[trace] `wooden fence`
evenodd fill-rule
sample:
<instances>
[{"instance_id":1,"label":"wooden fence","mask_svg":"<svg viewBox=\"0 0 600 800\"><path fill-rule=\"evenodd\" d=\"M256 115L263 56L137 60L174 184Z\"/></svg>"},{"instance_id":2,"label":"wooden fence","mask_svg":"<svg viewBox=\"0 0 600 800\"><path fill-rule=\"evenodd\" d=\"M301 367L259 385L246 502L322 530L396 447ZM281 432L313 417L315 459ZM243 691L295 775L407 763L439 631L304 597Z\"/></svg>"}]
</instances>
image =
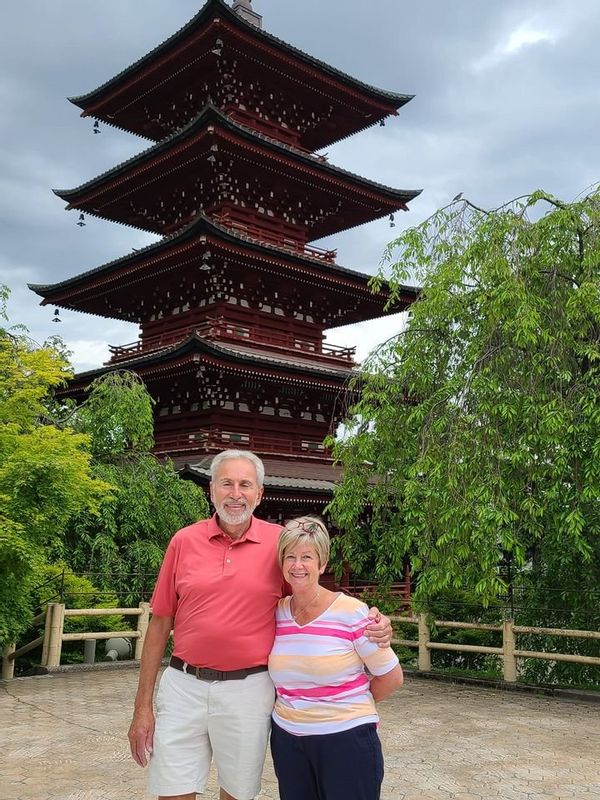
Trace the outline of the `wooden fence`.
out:
<instances>
[{"instance_id":1,"label":"wooden fence","mask_svg":"<svg viewBox=\"0 0 600 800\"><path fill-rule=\"evenodd\" d=\"M391 616L393 622L417 626L417 640L392 638L392 644L418 649L418 671L431 671L431 651L436 650L490 654L502 659L503 667L503 680L509 683L517 683L518 667L518 658L529 658L600 666L600 658L575 654L522 650L517 647L517 637L521 634L530 634L600 640L600 631L574 630L515 625L513 620L506 620L500 625L454 621L436 621L431 624L435 628L458 629L466 629L497 632L502 634L502 647L495 647L437 642L431 640L431 629L426 615L422 614L416 617Z\"/></svg>"},{"instance_id":2,"label":"wooden fence","mask_svg":"<svg viewBox=\"0 0 600 800\"><path fill-rule=\"evenodd\" d=\"M518 675L518 659L529 658L600 666L600 657L588 656L550 651L546 652L518 649L516 640L520 634L528 634L600 640L600 631L573 630L515 625L511 619L497 625L456 621L435 621L431 627L425 614L417 616L391 616L393 623L417 626L417 639L392 638L392 644L418 649L418 671L431 671L431 651L436 650L490 654L502 659L504 680L509 683L516 683ZM13 646L5 648L2 661L2 679L8 680L14 677L15 659L42 645L41 666L50 668L60 666L62 642L107 639L115 637L135 639L134 660L140 659L150 615L150 605L142 601L136 608L68 609L62 603L50 603L45 611L33 620L37 624L45 622L43 635L18 649ZM109 615L138 616L136 630L64 633L64 620L69 617L97 617ZM432 639L430 627L452 629L468 629L502 633L502 646L495 647L437 642Z\"/></svg>"},{"instance_id":3,"label":"wooden fence","mask_svg":"<svg viewBox=\"0 0 600 800\"><path fill-rule=\"evenodd\" d=\"M17 657L24 655L42 645L42 653L40 663L41 667L56 667L60 665L63 641L105 640L116 637L134 639L135 643L134 660L140 660L150 616L150 604L142 601L138 607L122 608L67 609L63 603L49 603L46 610L36 617L32 623L38 624L45 620L43 635L18 649L13 645L4 649L2 661L2 679L9 680L13 678L15 661ZM69 617L98 617L113 615L138 616L137 628L133 630L90 632L64 632L64 620Z\"/></svg>"}]
</instances>

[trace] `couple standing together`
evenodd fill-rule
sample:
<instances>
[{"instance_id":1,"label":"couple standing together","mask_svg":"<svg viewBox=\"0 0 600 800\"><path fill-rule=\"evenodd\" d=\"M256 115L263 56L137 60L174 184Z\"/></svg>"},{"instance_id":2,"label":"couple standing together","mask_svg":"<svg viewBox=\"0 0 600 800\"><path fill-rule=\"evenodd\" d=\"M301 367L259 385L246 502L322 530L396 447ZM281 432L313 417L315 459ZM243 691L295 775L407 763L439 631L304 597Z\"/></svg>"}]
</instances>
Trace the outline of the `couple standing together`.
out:
<instances>
[{"instance_id":1,"label":"couple standing together","mask_svg":"<svg viewBox=\"0 0 600 800\"><path fill-rule=\"evenodd\" d=\"M211 465L210 492L216 515L178 531L167 548L151 602L153 613L145 640L134 714L129 733L132 756L143 767L149 759L149 789L161 798L191 800L204 791L212 757L217 766L221 800L250 800L258 794L269 735L281 800L378 800L383 776L383 760L378 736L376 704L402 683L402 670L389 644L391 633L389 621L353 598L326 589L318 584L329 557L329 534L320 519L302 516L281 527L252 516L263 495L264 464L249 451L227 450L215 456ZM173 655L161 678L154 717L153 691L171 629L174 633Z\"/></svg>"}]
</instances>

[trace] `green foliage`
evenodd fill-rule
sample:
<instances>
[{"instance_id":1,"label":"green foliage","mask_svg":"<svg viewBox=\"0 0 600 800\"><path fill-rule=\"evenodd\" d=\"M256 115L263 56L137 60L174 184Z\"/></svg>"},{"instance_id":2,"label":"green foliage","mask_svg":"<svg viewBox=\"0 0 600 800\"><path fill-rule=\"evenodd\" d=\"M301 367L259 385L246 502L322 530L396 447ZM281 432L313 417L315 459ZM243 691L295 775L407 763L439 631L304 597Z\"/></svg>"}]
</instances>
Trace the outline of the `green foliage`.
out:
<instances>
[{"instance_id":1,"label":"green foliage","mask_svg":"<svg viewBox=\"0 0 600 800\"><path fill-rule=\"evenodd\" d=\"M49 420L49 407L53 390L62 385L71 372L61 353L51 346L39 347L27 337L23 329L0 329L0 645L14 640L18 633L26 628L31 615L32 591L36 569L45 561L48 551L59 542L71 517L82 511L94 513L111 487L90 475L89 437L68 429L62 430ZM0 317L5 317L5 305L8 292L4 287L0 293Z\"/></svg>"},{"instance_id":2,"label":"green foliage","mask_svg":"<svg viewBox=\"0 0 600 800\"><path fill-rule=\"evenodd\" d=\"M488 214L465 201L453 204L391 244L385 258L391 266L391 306L413 275L423 289L405 328L370 356L357 383L361 398L349 411L348 436L333 443L335 456L345 470L330 510L346 533L337 540L337 557L352 562L360 550L365 507L371 507L370 532L376 577L384 582L401 576L404 557L410 557L416 581L416 602L426 608L440 592L469 591L483 606L508 590L497 566L508 553L515 572L533 564L551 585L567 588L576 578L591 587L599 586L600 476L600 195L597 191L573 204L563 204L540 191Z\"/></svg>"},{"instance_id":3,"label":"green foliage","mask_svg":"<svg viewBox=\"0 0 600 800\"><path fill-rule=\"evenodd\" d=\"M30 596L36 560L36 550L28 543L21 525L5 516L0 514L0 647L15 641L31 616L31 601Z\"/></svg>"},{"instance_id":4,"label":"green foliage","mask_svg":"<svg viewBox=\"0 0 600 800\"><path fill-rule=\"evenodd\" d=\"M153 424L152 409L153 401L140 378L135 373L120 370L107 373L93 381L88 390L89 394L85 403L79 408L74 423L78 429L90 434L93 458L97 461L109 460L119 456L129 449L137 451L147 451L153 446Z\"/></svg>"},{"instance_id":5,"label":"green foliage","mask_svg":"<svg viewBox=\"0 0 600 800\"><path fill-rule=\"evenodd\" d=\"M101 506L99 514L80 514L73 522L65 539L64 556L76 571L93 573L95 582L100 586L118 591L122 603L137 603L152 587L168 541L176 530L209 515L208 505L203 490L191 482L179 478L171 462L161 463L150 454L132 454L114 463L99 463L94 466L94 475L116 487L113 495Z\"/></svg>"},{"instance_id":6,"label":"green foliage","mask_svg":"<svg viewBox=\"0 0 600 800\"><path fill-rule=\"evenodd\" d=\"M47 578L59 572L70 608L90 604L110 606L137 604L153 582L169 538L179 528L209 514L203 490L178 477L171 463L159 463L148 451L153 445L152 399L136 374L121 371L108 373L92 383L86 401L77 407L56 397L55 393L72 374L64 345L57 337L40 347L28 338L24 329L0 329L0 645L15 641L28 626L34 610L48 600L39 584L52 588ZM78 629L119 629L124 623L118 618L98 618L94 620L71 622ZM6 319L7 288L0 286L0 319ZM95 573L88 578L74 575L71 570Z\"/></svg>"}]
</instances>

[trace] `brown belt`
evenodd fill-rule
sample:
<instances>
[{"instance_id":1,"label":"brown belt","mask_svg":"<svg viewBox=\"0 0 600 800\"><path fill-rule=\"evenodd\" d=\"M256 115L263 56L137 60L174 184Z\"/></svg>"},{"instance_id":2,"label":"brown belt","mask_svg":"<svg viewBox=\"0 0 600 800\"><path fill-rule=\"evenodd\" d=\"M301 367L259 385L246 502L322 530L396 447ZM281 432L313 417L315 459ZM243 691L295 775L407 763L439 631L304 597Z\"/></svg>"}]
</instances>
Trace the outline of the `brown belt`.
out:
<instances>
[{"instance_id":1,"label":"brown belt","mask_svg":"<svg viewBox=\"0 0 600 800\"><path fill-rule=\"evenodd\" d=\"M212 681L241 680L245 678L249 675L265 671L269 668L265 665L261 665L237 670L227 671L216 670L211 668L196 667L184 661L176 656L171 656L169 664L170 666L196 678L201 680Z\"/></svg>"}]
</instances>

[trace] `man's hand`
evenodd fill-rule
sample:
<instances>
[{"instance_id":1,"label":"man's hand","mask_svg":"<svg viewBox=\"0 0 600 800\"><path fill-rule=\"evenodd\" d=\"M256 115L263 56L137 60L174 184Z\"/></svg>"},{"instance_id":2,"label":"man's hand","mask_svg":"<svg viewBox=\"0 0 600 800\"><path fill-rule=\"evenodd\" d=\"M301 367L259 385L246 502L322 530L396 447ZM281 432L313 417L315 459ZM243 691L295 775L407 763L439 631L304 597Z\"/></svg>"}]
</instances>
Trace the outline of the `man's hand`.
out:
<instances>
[{"instance_id":1,"label":"man's hand","mask_svg":"<svg viewBox=\"0 0 600 800\"><path fill-rule=\"evenodd\" d=\"M136 709L128 732L131 755L138 765L145 767L148 762L147 754L152 753L155 722L154 714L151 708L145 708L141 709Z\"/></svg>"},{"instance_id":2,"label":"man's hand","mask_svg":"<svg viewBox=\"0 0 600 800\"><path fill-rule=\"evenodd\" d=\"M376 607L372 607L369 611L368 617L374 621L365 629L365 634L368 639L376 644L381 648L389 647L393 632L390 618L380 613Z\"/></svg>"}]
</instances>

